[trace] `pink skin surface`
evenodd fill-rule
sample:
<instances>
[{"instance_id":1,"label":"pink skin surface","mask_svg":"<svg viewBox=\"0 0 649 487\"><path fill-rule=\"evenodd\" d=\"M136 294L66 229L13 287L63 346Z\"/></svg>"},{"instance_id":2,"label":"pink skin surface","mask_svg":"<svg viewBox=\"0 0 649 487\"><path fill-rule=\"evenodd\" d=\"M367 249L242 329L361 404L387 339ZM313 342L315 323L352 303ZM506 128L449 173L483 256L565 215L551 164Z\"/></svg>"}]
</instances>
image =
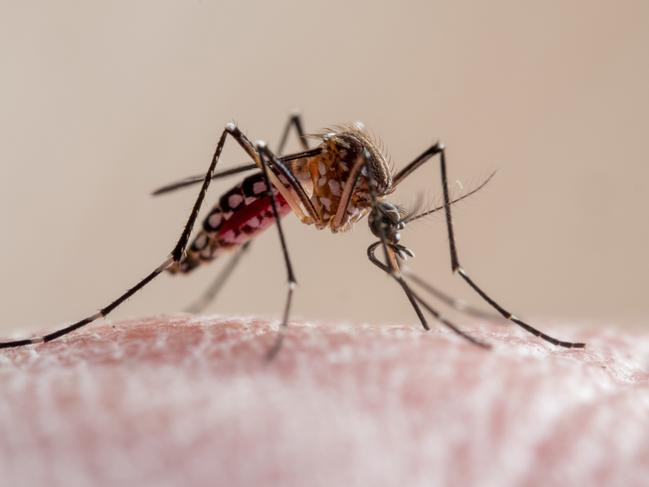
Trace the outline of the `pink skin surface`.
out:
<instances>
[{"instance_id":1,"label":"pink skin surface","mask_svg":"<svg viewBox=\"0 0 649 487\"><path fill-rule=\"evenodd\" d=\"M275 336L275 328L260 320L179 316L97 325L52 343L0 352L0 484L13 486L138 485L426 486L647 485L649 481L649 336L545 325L545 331L588 342L585 351L555 348L512 327L474 326L471 333L495 345L492 351L479 350L441 328L426 333L413 326L319 325L292 322L281 352L270 364L263 359Z\"/></svg>"}]
</instances>

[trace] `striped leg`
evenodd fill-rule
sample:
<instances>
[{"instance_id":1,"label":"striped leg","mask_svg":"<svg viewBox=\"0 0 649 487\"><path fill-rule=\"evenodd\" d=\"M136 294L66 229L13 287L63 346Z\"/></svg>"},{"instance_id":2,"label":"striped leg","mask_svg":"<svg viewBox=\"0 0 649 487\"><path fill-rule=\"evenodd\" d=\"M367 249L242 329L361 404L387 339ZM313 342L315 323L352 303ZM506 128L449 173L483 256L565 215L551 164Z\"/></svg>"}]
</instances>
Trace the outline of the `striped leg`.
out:
<instances>
[{"instance_id":1,"label":"striped leg","mask_svg":"<svg viewBox=\"0 0 649 487\"><path fill-rule=\"evenodd\" d=\"M285 237L283 230L282 224L275 200L272 193L272 188L269 176L269 162L274 168L279 169L284 165L282 161L276 157L263 141L258 141L256 146L259 154L263 173L271 203L282 251L287 273L287 291L285 305L279 333L274 344L269 350L267 354L267 359L272 360L280 350L283 342L285 330L287 326L291 307L293 292L297 284Z\"/></svg>"},{"instance_id":2,"label":"striped leg","mask_svg":"<svg viewBox=\"0 0 649 487\"><path fill-rule=\"evenodd\" d=\"M277 155L284 155L284 150L291 128L294 127L299 138L300 144L304 152L308 152L309 148L307 138L303 129L303 125L301 117L298 113L294 113L289 117L282 134L278 148ZM204 175L200 175L190 176L178 181L168 184L157 189L152 192L152 196L157 196L200 183L203 181ZM214 173L211 179L219 179L228 176L257 169L260 167L255 163L245 163L235 167ZM298 158L304 155L301 153L297 153L286 159L290 161L292 157Z\"/></svg>"},{"instance_id":3,"label":"striped leg","mask_svg":"<svg viewBox=\"0 0 649 487\"><path fill-rule=\"evenodd\" d=\"M203 312L216 298L218 294L225 284L236 268L242 257L249 249L253 241L248 241L230 257L225 267L216 277L202 296L185 309L188 312L196 314ZM309 150L308 142L304 132L303 125L300 114L294 113L289 118L286 124L279 142L277 154L280 156L283 154L291 129L294 128L296 132L303 150L305 151ZM253 167L258 168L255 164Z\"/></svg>"},{"instance_id":4,"label":"striped leg","mask_svg":"<svg viewBox=\"0 0 649 487\"><path fill-rule=\"evenodd\" d=\"M411 303L416 311L424 328L430 330L417 304L420 304L440 322L457 334L473 344L486 349L490 348L489 345L469 335L463 331L457 326L444 317L435 309L431 306L412 290L401 275L387 265L379 261L375 254L376 248L383 243L379 240L368 247L367 251L368 257L373 264L382 270L399 283Z\"/></svg>"},{"instance_id":5,"label":"striped leg","mask_svg":"<svg viewBox=\"0 0 649 487\"><path fill-rule=\"evenodd\" d=\"M552 344L567 348L584 348L584 343L559 340L533 327L515 316L490 297L468 274L460 264L452 222L450 193L448 184L445 148L441 143L435 143L417 158L401 170L395 177L393 181L395 186L433 157L439 154L440 162L441 178L444 201L444 206L449 244L452 271L459 274L467 284L491 306L495 309L506 319L514 323L530 333Z\"/></svg>"},{"instance_id":6,"label":"striped leg","mask_svg":"<svg viewBox=\"0 0 649 487\"><path fill-rule=\"evenodd\" d=\"M226 139L228 135L234 138L245 151L251 156L251 150L256 155L252 144L233 123L228 123L220 137L207 172L204 177L200 191L188 219L177 243L169 256L152 272L109 304L97 312L70 325L50 333L37 337L4 342L0 342L0 348L9 348L38 343L48 342L67 334L89 324L98 319L106 316L126 300L145 286L164 271L179 264L185 254L187 243L211 180Z\"/></svg>"},{"instance_id":7,"label":"striped leg","mask_svg":"<svg viewBox=\"0 0 649 487\"><path fill-rule=\"evenodd\" d=\"M402 273L413 282L421 287L440 301L457 311L466 315L486 320L505 322L504 317L494 312L488 312L474 307L463 300L455 298L447 294L433 286L417 275L406 269L402 269Z\"/></svg>"}]
</instances>

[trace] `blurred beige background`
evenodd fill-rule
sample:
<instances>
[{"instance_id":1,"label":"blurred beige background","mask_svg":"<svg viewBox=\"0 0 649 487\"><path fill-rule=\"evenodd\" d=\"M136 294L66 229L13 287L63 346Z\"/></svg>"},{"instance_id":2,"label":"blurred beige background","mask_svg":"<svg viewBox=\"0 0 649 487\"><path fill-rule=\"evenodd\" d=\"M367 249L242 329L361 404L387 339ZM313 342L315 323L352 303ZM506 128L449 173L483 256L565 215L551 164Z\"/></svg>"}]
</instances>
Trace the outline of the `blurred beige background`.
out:
<instances>
[{"instance_id":1,"label":"blurred beige background","mask_svg":"<svg viewBox=\"0 0 649 487\"><path fill-rule=\"evenodd\" d=\"M249 136L276 142L290 109L301 108L308 130L359 119L381 137L399 168L439 138L447 143L451 177L469 187L497 168L499 173L487 189L456 208L457 237L463 264L495 297L521 316L644 324L649 284L647 210L649 182L649 157L646 144L649 125L649 3L645 1L447 2L177 2L153 0L130 2L3 2L0 6L0 162L0 185L3 327L5 334L52 328L100 308L159 264L175 243L196 194L194 189L154 200L148 192L162 184L205 170L224 122L235 119ZM302 226L291 216L285 226L300 285L295 300L295 317L417 323L401 291L366 261L365 248L372 241L365 221L349 234L335 235ZM275 230L262 235L211 312L279 316L284 297L285 276ZM442 217L409 227L402 240L418 254L412 266L439 286L461 297L474 297L451 273ZM217 263L187 277L163 276L113 314L113 318L177 311L199 294L219 269ZM419 190L439 199L438 166L430 165L396 194L398 202L413 203ZM236 178L213 186L206 201L211 204ZM242 162L241 153L229 146L222 161Z\"/></svg>"}]
</instances>

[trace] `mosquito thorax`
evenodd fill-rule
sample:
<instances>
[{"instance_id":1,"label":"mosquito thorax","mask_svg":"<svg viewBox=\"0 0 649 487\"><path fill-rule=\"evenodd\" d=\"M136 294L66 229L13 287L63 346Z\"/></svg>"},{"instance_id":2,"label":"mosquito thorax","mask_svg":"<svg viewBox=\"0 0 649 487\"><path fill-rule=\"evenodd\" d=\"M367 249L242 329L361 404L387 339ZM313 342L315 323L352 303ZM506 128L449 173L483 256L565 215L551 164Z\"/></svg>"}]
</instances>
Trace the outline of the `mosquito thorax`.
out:
<instances>
[{"instance_id":1,"label":"mosquito thorax","mask_svg":"<svg viewBox=\"0 0 649 487\"><path fill-rule=\"evenodd\" d=\"M335 232L348 230L356 222L366 215L373 204L369 189L370 180L374 181L377 196L382 196L392 191L392 172L386 156L379 146L365 130L361 124L337 127L320 135L322 153L309 159L301 176L310 178L312 185L311 199L319 214L320 218L316 225L322 228L328 227Z\"/></svg>"}]
</instances>

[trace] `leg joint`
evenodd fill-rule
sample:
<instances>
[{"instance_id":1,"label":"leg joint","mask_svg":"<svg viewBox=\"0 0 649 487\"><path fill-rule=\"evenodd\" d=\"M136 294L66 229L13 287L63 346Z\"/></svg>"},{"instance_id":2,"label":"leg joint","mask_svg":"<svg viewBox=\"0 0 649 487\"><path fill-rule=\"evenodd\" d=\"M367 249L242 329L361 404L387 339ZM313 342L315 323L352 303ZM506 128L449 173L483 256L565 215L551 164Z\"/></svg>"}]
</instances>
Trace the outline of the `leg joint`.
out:
<instances>
[{"instance_id":1,"label":"leg joint","mask_svg":"<svg viewBox=\"0 0 649 487\"><path fill-rule=\"evenodd\" d=\"M438 153L444 152L446 147L444 143L440 141L436 141L432 147L431 148L431 154L434 155Z\"/></svg>"},{"instance_id":2,"label":"leg joint","mask_svg":"<svg viewBox=\"0 0 649 487\"><path fill-rule=\"evenodd\" d=\"M177 245L174 249L171 254L171 259L174 266L175 267L183 260L186 255L186 251L183 247L185 246L181 245Z\"/></svg>"},{"instance_id":3,"label":"leg joint","mask_svg":"<svg viewBox=\"0 0 649 487\"><path fill-rule=\"evenodd\" d=\"M225 131L233 135L235 135L239 133L240 132L238 127L237 126L234 122L228 122L225 126Z\"/></svg>"}]
</instances>

